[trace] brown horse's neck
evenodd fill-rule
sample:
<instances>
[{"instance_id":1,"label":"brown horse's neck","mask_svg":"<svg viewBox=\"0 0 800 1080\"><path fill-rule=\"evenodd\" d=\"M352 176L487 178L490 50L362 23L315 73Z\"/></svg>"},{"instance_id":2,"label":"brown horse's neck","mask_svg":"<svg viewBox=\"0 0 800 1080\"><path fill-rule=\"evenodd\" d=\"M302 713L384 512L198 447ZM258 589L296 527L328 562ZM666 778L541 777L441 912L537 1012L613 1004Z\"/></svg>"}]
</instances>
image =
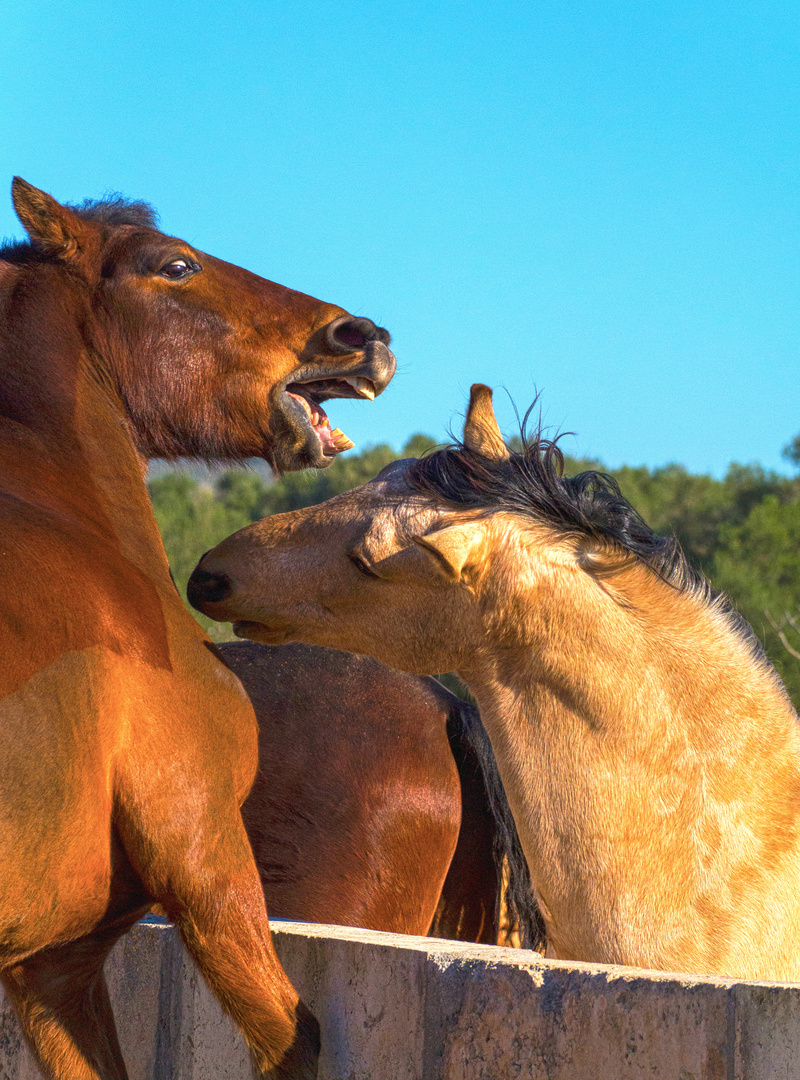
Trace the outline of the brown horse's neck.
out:
<instances>
[{"instance_id":1,"label":"brown horse's neck","mask_svg":"<svg viewBox=\"0 0 800 1080\"><path fill-rule=\"evenodd\" d=\"M565 561L538 571L526 595L517 590L530 571L524 563L488 576L482 601L495 620L460 673L477 700L493 745L545 917L554 956L699 971L725 970L733 960L718 955L721 923L709 917L707 935L683 941L687 926L702 927L704 918L691 908L726 913L732 902L731 881L749 867L748 888L758 889L761 875L774 872L776 828L784 838L783 854L797 874L800 825L800 744L797 719L777 678L725 616L701 598L674 590L637 563L605 585Z\"/></svg>"},{"instance_id":2,"label":"brown horse's neck","mask_svg":"<svg viewBox=\"0 0 800 1080\"><path fill-rule=\"evenodd\" d=\"M166 561L144 482L146 464L137 452L122 404L84 329L91 316L76 287L56 276L56 271L45 265L0 275L0 306L5 330L0 345L0 492L50 511L69 516L94 533L122 545L126 556L150 574L158 565L168 578Z\"/></svg>"}]
</instances>

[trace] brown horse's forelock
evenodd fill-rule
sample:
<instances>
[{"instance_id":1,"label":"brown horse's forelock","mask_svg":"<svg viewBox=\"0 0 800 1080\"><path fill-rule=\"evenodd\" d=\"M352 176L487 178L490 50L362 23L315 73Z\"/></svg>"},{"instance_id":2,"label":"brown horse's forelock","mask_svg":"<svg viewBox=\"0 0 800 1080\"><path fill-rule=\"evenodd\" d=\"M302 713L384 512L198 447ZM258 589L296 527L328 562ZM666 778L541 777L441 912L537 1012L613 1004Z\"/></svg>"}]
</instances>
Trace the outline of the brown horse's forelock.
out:
<instances>
[{"instance_id":1,"label":"brown horse's forelock","mask_svg":"<svg viewBox=\"0 0 800 1080\"><path fill-rule=\"evenodd\" d=\"M101 200L84 199L80 204L66 204L73 212L83 219L102 225L114 227L130 225L154 229L158 227L158 216L154 208L145 201L128 199L118 193L110 193ZM4 240L0 246L0 259L16 263L42 259L49 257L28 241Z\"/></svg>"},{"instance_id":2,"label":"brown horse's forelock","mask_svg":"<svg viewBox=\"0 0 800 1080\"><path fill-rule=\"evenodd\" d=\"M456 510L481 510L489 514L505 511L547 526L562 537L585 537L629 552L673 588L689 594L721 612L759 660L767 661L761 645L752 629L723 594L717 593L704 576L689 564L676 537L656 535L621 493L615 478L593 469L569 477L563 476L564 458L557 439L546 439L539 429L529 434L523 425L521 432L521 452L509 447L509 458L495 459L481 455L458 442L412 462L405 479L432 504Z\"/></svg>"}]
</instances>

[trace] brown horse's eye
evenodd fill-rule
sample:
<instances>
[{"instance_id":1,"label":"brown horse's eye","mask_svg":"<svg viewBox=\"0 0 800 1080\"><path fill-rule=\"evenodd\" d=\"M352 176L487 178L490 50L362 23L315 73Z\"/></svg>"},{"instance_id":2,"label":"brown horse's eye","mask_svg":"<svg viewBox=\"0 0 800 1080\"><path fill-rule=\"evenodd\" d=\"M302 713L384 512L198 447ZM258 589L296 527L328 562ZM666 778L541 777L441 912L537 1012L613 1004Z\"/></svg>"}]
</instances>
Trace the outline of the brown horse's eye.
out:
<instances>
[{"instance_id":1,"label":"brown horse's eye","mask_svg":"<svg viewBox=\"0 0 800 1080\"><path fill-rule=\"evenodd\" d=\"M185 258L173 259L168 263L159 271L160 275L170 280L179 280L200 270L200 265Z\"/></svg>"}]
</instances>

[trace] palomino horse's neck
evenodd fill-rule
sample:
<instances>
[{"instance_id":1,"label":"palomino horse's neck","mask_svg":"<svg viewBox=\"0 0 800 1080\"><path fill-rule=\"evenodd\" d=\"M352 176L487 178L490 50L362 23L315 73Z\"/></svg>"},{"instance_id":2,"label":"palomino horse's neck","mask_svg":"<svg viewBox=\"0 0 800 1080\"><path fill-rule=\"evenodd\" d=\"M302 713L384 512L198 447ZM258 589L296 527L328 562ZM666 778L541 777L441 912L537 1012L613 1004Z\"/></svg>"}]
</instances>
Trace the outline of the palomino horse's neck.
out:
<instances>
[{"instance_id":1,"label":"palomino horse's neck","mask_svg":"<svg viewBox=\"0 0 800 1080\"><path fill-rule=\"evenodd\" d=\"M81 323L85 316L70 289L52 289L37 280L33 271L0 275L0 303L5 325L0 347L0 492L39 506L44 511L64 515L121 546L125 555L150 574L158 569L169 581L166 561L145 485L145 463L137 452L121 402L99 359L82 336Z\"/></svg>"},{"instance_id":2,"label":"palomino horse's neck","mask_svg":"<svg viewBox=\"0 0 800 1080\"><path fill-rule=\"evenodd\" d=\"M733 622L704 598L668 586L636 561L604 583L565 560L548 566L543 559L531 584L526 563L488 575L483 600L493 619L461 674L476 697L498 761L546 922L551 952L561 957L685 970L748 974L766 928L757 918L759 890L777 889L776 903L785 904L800 885L800 743L796 716L777 679ZM760 967L774 978L787 977L789 940L799 927L786 924L780 941L762 943L774 955Z\"/></svg>"},{"instance_id":3,"label":"palomino horse's neck","mask_svg":"<svg viewBox=\"0 0 800 1080\"><path fill-rule=\"evenodd\" d=\"M482 587L481 606L487 614L484 639L467 665L469 679L502 687L523 699L531 687L558 700L577 722L601 733L605 741L627 740L636 732L660 737L681 727L689 733L741 725L784 723L797 720L783 687L747 629L720 604L691 586L671 585L632 556L622 561L612 574L596 576L582 569L577 560L559 553L551 560L510 544L513 566L497 560Z\"/></svg>"}]
</instances>

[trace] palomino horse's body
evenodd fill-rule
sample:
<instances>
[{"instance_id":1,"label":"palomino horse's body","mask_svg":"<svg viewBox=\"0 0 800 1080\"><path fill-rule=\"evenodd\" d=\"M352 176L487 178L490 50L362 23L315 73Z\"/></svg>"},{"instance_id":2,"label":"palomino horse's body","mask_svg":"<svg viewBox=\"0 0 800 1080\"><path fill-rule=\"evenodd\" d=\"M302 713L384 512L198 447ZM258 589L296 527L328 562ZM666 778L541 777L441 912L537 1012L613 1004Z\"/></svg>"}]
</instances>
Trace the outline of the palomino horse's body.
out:
<instances>
[{"instance_id":1,"label":"palomino horse's body","mask_svg":"<svg viewBox=\"0 0 800 1080\"><path fill-rule=\"evenodd\" d=\"M221 262L157 231L148 207L119 200L70 209L21 181L15 181L13 202L32 242L3 249L0 259L0 502L4 588L0 677L0 974L45 1074L57 1080L121 1080L125 1075L101 969L113 942L156 901L168 912L213 990L245 1033L261 1076L316 1076L317 1024L298 1000L272 949L262 891L239 810L256 773L256 719L239 683L221 662L175 592L146 491L143 469L147 456L265 457L283 468L325 464L343 444L318 405L324 397L380 393L394 371L386 333L372 323Z\"/></svg>"},{"instance_id":2,"label":"palomino horse's body","mask_svg":"<svg viewBox=\"0 0 800 1080\"><path fill-rule=\"evenodd\" d=\"M562 958L775 980L800 980L800 730L786 692L746 626L687 564L675 542L654 536L608 479L594 472L564 480L556 447L535 436L520 453L508 451L496 426L488 387L473 389L462 445L388 467L375 481L318 507L268 519L226 539L202 560L192 595L207 613L238 621L237 633L267 642L300 639L368 653L398 668L416 672L456 669L473 692L490 736L546 923L549 954Z\"/></svg>"},{"instance_id":3,"label":"palomino horse's body","mask_svg":"<svg viewBox=\"0 0 800 1080\"><path fill-rule=\"evenodd\" d=\"M307 645L268 646L248 641L219 645L224 660L241 681L255 709L259 727L259 771L242 812L271 916L421 935L427 934L495 944L504 937L500 908L525 943L537 944L541 930L532 904L527 870L491 750L475 707L454 696L435 680L395 671L370 658Z\"/></svg>"}]
</instances>

